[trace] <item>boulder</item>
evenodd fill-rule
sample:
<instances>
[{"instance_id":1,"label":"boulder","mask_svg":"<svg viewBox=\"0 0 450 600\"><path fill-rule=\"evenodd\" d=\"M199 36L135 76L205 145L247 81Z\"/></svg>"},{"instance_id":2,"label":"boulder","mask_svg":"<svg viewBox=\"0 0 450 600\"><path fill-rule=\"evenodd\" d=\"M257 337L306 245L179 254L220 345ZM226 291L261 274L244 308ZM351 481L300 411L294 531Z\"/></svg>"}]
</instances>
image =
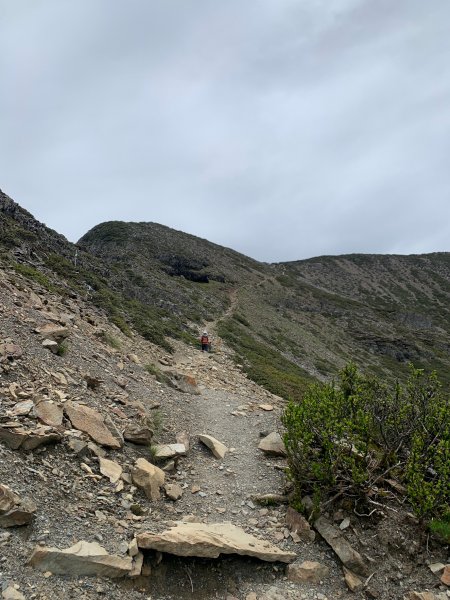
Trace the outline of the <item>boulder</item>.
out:
<instances>
[{"instance_id":1,"label":"boulder","mask_svg":"<svg viewBox=\"0 0 450 600\"><path fill-rule=\"evenodd\" d=\"M266 454L275 456L279 456L286 457L286 452L285 447L282 438L278 432L272 432L267 436L263 438L257 448L261 450Z\"/></svg>"},{"instance_id":2,"label":"boulder","mask_svg":"<svg viewBox=\"0 0 450 600\"><path fill-rule=\"evenodd\" d=\"M11 449L15 450L20 448L26 450L32 450L40 446L61 441L61 435L50 427L46 426L41 426L30 430L23 427L18 423L14 422L12 423L4 423L0 428L0 441L5 443Z\"/></svg>"},{"instance_id":3,"label":"boulder","mask_svg":"<svg viewBox=\"0 0 450 600\"><path fill-rule=\"evenodd\" d=\"M132 480L135 485L143 490L148 498L153 501L156 501L160 499L160 487L163 486L165 478L165 473L159 468L140 457L136 462L132 474Z\"/></svg>"},{"instance_id":4,"label":"boulder","mask_svg":"<svg viewBox=\"0 0 450 600\"><path fill-rule=\"evenodd\" d=\"M314 524L315 528L322 537L331 547L346 568L360 576L367 577L369 573L368 567L359 553L353 549L349 542L345 539L341 531L323 517L319 517Z\"/></svg>"},{"instance_id":5,"label":"boulder","mask_svg":"<svg viewBox=\"0 0 450 600\"><path fill-rule=\"evenodd\" d=\"M36 511L36 507L34 503L27 499L22 500L19 495L12 491L8 486L0 484L0 527L11 527L29 524L32 520Z\"/></svg>"},{"instance_id":6,"label":"boulder","mask_svg":"<svg viewBox=\"0 0 450 600\"><path fill-rule=\"evenodd\" d=\"M61 342L69 336L70 332L66 327L62 327L52 323L48 323L34 330L34 331L39 334L42 338L50 340L58 343Z\"/></svg>"},{"instance_id":7,"label":"boulder","mask_svg":"<svg viewBox=\"0 0 450 600\"><path fill-rule=\"evenodd\" d=\"M105 549L95 542L91 543L84 541L80 541L73 546L63 550L52 547L36 547L28 562L32 566L44 572L48 571L55 574L83 576L94 576L115 578L124 576L129 574L132 568L132 558L128 557L122 558L117 556L109 555Z\"/></svg>"},{"instance_id":8,"label":"boulder","mask_svg":"<svg viewBox=\"0 0 450 600\"><path fill-rule=\"evenodd\" d=\"M40 421L49 426L58 427L62 425L63 417L63 410L62 406L52 401L41 401L35 406L34 411L36 416Z\"/></svg>"},{"instance_id":9,"label":"boulder","mask_svg":"<svg viewBox=\"0 0 450 600\"><path fill-rule=\"evenodd\" d=\"M99 465L101 474L108 478L111 483L116 483L120 478L122 474L123 470L121 466L117 463L111 460L99 456Z\"/></svg>"},{"instance_id":10,"label":"boulder","mask_svg":"<svg viewBox=\"0 0 450 600\"><path fill-rule=\"evenodd\" d=\"M183 492L181 486L175 483L176 484L167 484L164 486L164 490L168 498L174 501L175 501L182 497Z\"/></svg>"},{"instance_id":11,"label":"boulder","mask_svg":"<svg viewBox=\"0 0 450 600\"><path fill-rule=\"evenodd\" d=\"M44 339L42 342L42 346L46 349L51 351L52 353L57 354L59 345L56 341L48 339Z\"/></svg>"},{"instance_id":12,"label":"boulder","mask_svg":"<svg viewBox=\"0 0 450 600\"><path fill-rule=\"evenodd\" d=\"M74 428L86 433L96 442L104 446L119 449L121 445L120 441L115 437L107 427L103 416L95 410L82 404L72 402L68 402L65 406L65 411L67 416L70 420Z\"/></svg>"},{"instance_id":13,"label":"boulder","mask_svg":"<svg viewBox=\"0 0 450 600\"><path fill-rule=\"evenodd\" d=\"M329 568L326 566L314 561L305 561L301 563L296 562L289 565L287 571L288 580L297 583L311 583L318 584L329 575Z\"/></svg>"},{"instance_id":14,"label":"boulder","mask_svg":"<svg viewBox=\"0 0 450 600\"><path fill-rule=\"evenodd\" d=\"M126 441L139 445L150 445L151 441L153 437L153 432L150 428L137 425L130 425L126 427L123 433L123 436Z\"/></svg>"},{"instance_id":15,"label":"boulder","mask_svg":"<svg viewBox=\"0 0 450 600\"><path fill-rule=\"evenodd\" d=\"M199 435L199 440L208 447L216 458L223 459L227 452L228 452L228 448L224 444L213 437L205 434Z\"/></svg>"},{"instance_id":16,"label":"boulder","mask_svg":"<svg viewBox=\"0 0 450 600\"><path fill-rule=\"evenodd\" d=\"M23 355L23 350L19 345L11 343L4 343L0 345L0 359L7 359L11 360L19 358Z\"/></svg>"},{"instance_id":17,"label":"boulder","mask_svg":"<svg viewBox=\"0 0 450 600\"><path fill-rule=\"evenodd\" d=\"M229 523L221 523L211 524L179 522L173 527L159 534L145 532L137 535L138 546L142 549L151 549L169 553L179 556L192 556L208 558L216 558L222 554L235 554L255 557L268 562L280 561L288 563L293 561L297 557L294 553L282 551L265 540L260 540L248 534L244 530Z\"/></svg>"}]
</instances>

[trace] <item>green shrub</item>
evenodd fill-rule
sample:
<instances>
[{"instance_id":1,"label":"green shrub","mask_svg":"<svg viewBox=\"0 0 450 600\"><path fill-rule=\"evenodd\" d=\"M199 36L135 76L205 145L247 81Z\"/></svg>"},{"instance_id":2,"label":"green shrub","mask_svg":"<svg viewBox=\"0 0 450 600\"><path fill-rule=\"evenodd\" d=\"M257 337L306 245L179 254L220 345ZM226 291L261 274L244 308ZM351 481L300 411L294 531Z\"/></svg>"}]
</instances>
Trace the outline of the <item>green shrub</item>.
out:
<instances>
[{"instance_id":1,"label":"green shrub","mask_svg":"<svg viewBox=\"0 0 450 600\"><path fill-rule=\"evenodd\" d=\"M394 476L406 483L408 499L419 516L427 518L444 514L450 495L450 398L444 397L434 374L426 375L423 370L410 368L410 376L406 385L397 384L391 387L373 377L365 377L359 373L354 365L350 364L340 374L336 384L314 384L308 388L301 401L290 401L282 418L286 429L284 438L289 462L289 471L295 485L298 498L310 493L320 502L333 495L363 497L386 477Z\"/></svg>"},{"instance_id":2,"label":"green shrub","mask_svg":"<svg viewBox=\"0 0 450 600\"><path fill-rule=\"evenodd\" d=\"M430 524L430 530L436 535L444 541L445 543L450 544L450 508L446 512L441 519L433 519Z\"/></svg>"},{"instance_id":3,"label":"green shrub","mask_svg":"<svg viewBox=\"0 0 450 600\"><path fill-rule=\"evenodd\" d=\"M56 350L55 354L59 356L63 356L67 353L68 349L68 345L66 341L64 340L60 342L59 342L56 348Z\"/></svg>"},{"instance_id":4,"label":"green shrub","mask_svg":"<svg viewBox=\"0 0 450 600\"><path fill-rule=\"evenodd\" d=\"M121 345L120 340L119 340L114 336L107 332L103 330L98 334L98 338L106 344L111 347L117 350L121 349Z\"/></svg>"}]
</instances>

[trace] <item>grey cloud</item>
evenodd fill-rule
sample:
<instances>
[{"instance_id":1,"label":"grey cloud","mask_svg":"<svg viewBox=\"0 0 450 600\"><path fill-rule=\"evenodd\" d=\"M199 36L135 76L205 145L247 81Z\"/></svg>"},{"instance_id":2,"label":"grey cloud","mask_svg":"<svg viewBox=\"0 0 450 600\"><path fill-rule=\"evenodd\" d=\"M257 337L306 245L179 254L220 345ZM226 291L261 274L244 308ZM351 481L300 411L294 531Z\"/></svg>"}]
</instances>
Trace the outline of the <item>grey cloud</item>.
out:
<instances>
[{"instance_id":1,"label":"grey cloud","mask_svg":"<svg viewBox=\"0 0 450 600\"><path fill-rule=\"evenodd\" d=\"M315 255L351 252L422 252L449 249L450 219L448 158L450 141L450 81L446 75L450 54L448 28L450 5L443 0L332 0L262 0L258 2L187 0L111 2L103 0L0 1L0 69L4 91L0 96L0 186L41 220L75 240L99 221L115 219L161 222L268 261L291 260Z\"/></svg>"}]
</instances>

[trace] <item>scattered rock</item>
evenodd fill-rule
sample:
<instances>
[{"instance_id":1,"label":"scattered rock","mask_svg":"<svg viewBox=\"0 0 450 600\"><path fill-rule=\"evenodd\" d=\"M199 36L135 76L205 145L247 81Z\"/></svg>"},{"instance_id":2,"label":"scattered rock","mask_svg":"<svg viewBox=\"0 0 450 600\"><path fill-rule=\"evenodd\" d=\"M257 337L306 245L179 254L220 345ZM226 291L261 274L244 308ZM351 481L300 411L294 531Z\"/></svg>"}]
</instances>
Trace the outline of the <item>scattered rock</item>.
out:
<instances>
[{"instance_id":1,"label":"scattered rock","mask_svg":"<svg viewBox=\"0 0 450 600\"><path fill-rule=\"evenodd\" d=\"M356 592L362 589L365 583L355 574L351 571L344 567L343 568L345 582L350 591Z\"/></svg>"},{"instance_id":2,"label":"scattered rock","mask_svg":"<svg viewBox=\"0 0 450 600\"><path fill-rule=\"evenodd\" d=\"M166 484L164 487L165 492L168 498L174 501L178 500L183 494L182 488L178 484L174 483L176 484Z\"/></svg>"},{"instance_id":3,"label":"scattered rock","mask_svg":"<svg viewBox=\"0 0 450 600\"><path fill-rule=\"evenodd\" d=\"M124 576L130 573L132 566L132 561L131 557L121 558L117 556L109 555L106 550L96 542L90 543L85 541L81 541L71 547L63 550L50 547L36 547L28 563L41 571L65 575L74 575L108 577L115 578Z\"/></svg>"},{"instance_id":4,"label":"scattered rock","mask_svg":"<svg viewBox=\"0 0 450 600\"><path fill-rule=\"evenodd\" d=\"M132 479L134 484L143 490L148 498L153 501L156 501L160 499L160 487L162 487L165 479L165 475L163 471L142 458L140 458L135 462L135 467L132 472Z\"/></svg>"},{"instance_id":5,"label":"scattered rock","mask_svg":"<svg viewBox=\"0 0 450 600\"><path fill-rule=\"evenodd\" d=\"M273 432L269 434L269 435L262 439L257 448L269 455L286 457L286 452L285 447L282 438L278 432Z\"/></svg>"},{"instance_id":6,"label":"scattered rock","mask_svg":"<svg viewBox=\"0 0 450 600\"><path fill-rule=\"evenodd\" d=\"M128 553L131 557L135 557L139 552L139 547L138 549L136 538L132 538L134 539L129 543L128 548Z\"/></svg>"},{"instance_id":7,"label":"scattered rock","mask_svg":"<svg viewBox=\"0 0 450 600\"><path fill-rule=\"evenodd\" d=\"M429 565L428 564L429 568L433 574L437 574L444 570L445 566L443 563L434 563Z\"/></svg>"},{"instance_id":8,"label":"scattered rock","mask_svg":"<svg viewBox=\"0 0 450 600\"><path fill-rule=\"evenodd\" d=\"M116 483L120 478L122 474L123 470L121 466L117 463L111 460L99 456L100 473L106 477L108 477L111 483Z\"/></svg>"},{"instance_id":9,"label":"scattered rock","mask_svg":"<svg viewBox=\"0 0 450 600\"><path fill-rule=\"evenodd\" d=\"M88 434L94 441L102 445L116 449L121 447L120 443L106 426L103 416L95 410L84 405L72 402L68 402L65 406L65 411L72 424L73 427Z\"/></svg>"},{"instance_id":10,"label":"scattered rock","mask_svg":"<svg viewBox=\"0 0 450 600\"><path fill-rule=\"evenodd\" d=\"M329 568L326 566L314 561L305 561L301 563L293 563L288 566L287 571L287 576L289 580L295 583L313 583L318 584L329 575Z\"/></svg>"},{"instance_id":11,"label":"scattered rock","mask_svg":"<svg viewBox=\"0 0 450 600\"><path fill-rule=\"evenodd\" d=\"M34 404L32 400L26 400L17 403L12 410L7 412L12 416L21 416L28 415L34 407Z\"/></svg>"},{"instance_id":12,"label":"scattered rock","mask_svg":"<svg viewBox=\"0 0 450 600\"><path fill-rule=\"evenodd\" d=\"M311 542L315 540L315 533L312 529L307 520L301 514L291 507L288 507L286 514L286 524L290 531L298 535L300 539L304 541Z\"/></svg>"},{"instance_id":13,"label":"scattered rock","mask_svg":"<svg viewBox=\"0 0 450 600\"><path fill-rule=\"evenodd\" d=\"M262 404L258 407L265 411L269 411L267 412L273 411L274 407L272 405L268 404Z\"/></svg>"},{"instance_id":14,"label":"scattered rock","mask_svg":"<svg viewBox=\"0 0 450 600\"><path fill-rule=\"evenodd\" d=\"M213 437L205 434L199 435L199 440L209 448L212 452L215 457L219 459L223 459L228 451L228 448L224 444Z\"/></svg>"},{"instance_id":15,"label":"scattered rock","mask_svg":"<svg viewBox=\"0 0 450 600\"><path fill-rule=\"evenodd\" d=\"M41 426L30 430L26 429L16 422L4 423L0 428L0 441L5 443L11 449L16 450L20 448L26 450L33 450L40 446L58 442L61 441L61 435L50 427L46 426Z\"/></svg>"},{"instance_id":16,"label":"scattered rock","mask_svg":"<svg viewBox=\"0 0 450 600\"><path fill-rule=\"evenodd\" d=\"M128 425L123 432L123 436L126 441L139 445L150 445L151 441L153 437L153 432L150 428L137 425Z\"/></svg>"},{"instance_id":17,"label":"scattered rock","mask_svg":"<svg viewBox=\"0 0 450 600\"><path fill-rule=\"evenodd\" d=\"M39 420L45 424L50 426L57 427L61 426L63 421L63 408L58 404L54 402L50 401L41 401L36 405L34 409L36 416Z\"/></svg>"},{"instance_id":18,"label":"scattered rock","mask_svg":"<svg viewBox=\"0 0 450 600\"><path fill-rule=\"evenodd\" d=\"M131 578L135 578L141 576L144 560L144 556L142 552L138 551L138 552L134 557L132 565L132 568L129 574L130 579Z\"/></svg>"},{"instance_id":19,"label":"scattered rock","mask_svg":"<svg viewBox=\"0 0 450 600\"><path fill-rule=\"evenodd\" d=\"M57 354L58 350L59 344L53 340L48 339L44 339L42 342L42 346L46 349L50 350L52 353Z\"/></svg>"},{"instance_id":20,"label":"scattered rock","mask_svg":"<svg viewBox=\"0 0 450 600\"><path fill-rule=\"evenodd\" d=\"M26 600L24 595L16 589L13 585L9 585L2 593L2 599L5 600Z\"/></svg>"},{"instance_id":21,"label":"scattered rock","mask_svg":"<svg viewBox=\"0 0 450 600\"><path fill-rule=\"evenodd\" d=\"M76 438L71 438L67 443L70 449L71 450L77 455L81 457L87 455L88 451L88 446L87 442L84 441Z\"/></svg>"},{"instance_id":22,"label":"scattered rock","mask_svg":"<svg viewBox=\"0 0 450 600\"><path fill-rule=\"evenodd\" d=\"M177 444L183 444L185 447L186 452L188 452L190 448L190 437L188 432L186 431L182 431L176 435L176 440Z\"/></svg>"},{"instance_id":23,"label":"scattered rock","mask_svg":"<svg viewBox=\"0 0 450 600\"><path fill-rule=\"evenodd\" d=\"M11 360L20 358L23 354L23 350L19 345L11 343L4 343L0 345L0 359Z\"/></svg>"},{"instance_id":24,"label":"scattered rock","mask_svg":"<svg viewBox=\"0 0 450 600\"><path fill-rule=\"evenodd\" d=\"M34 503L26 499L22 500L19 495L12 491L8 486L0 484L0 527L12 527L26 525L30 523L34 517L36 511L36 507Z\"/></svg>"},{"instance_id":25,"label":"scattered rock","mask_svg":"<svg viewBox=\"0 0 450 600\"><path fill-rule=\"evenodd\" d=\"M70 331L66 327L62 327L51 323L49 323L33 330L37 333L45 340L53 341L57 343L61 342L69 336Z\"/></svg>"},{"instance_id":26,"label":"scattered rock","mask_svg":"<svg viewBox=\"0 0 450 600\"><path fill-rule=\"evenodd\" d=\"M278 561L289 563L296 559L296 554L283 551L264 540L260 540L248 534L243 530L229 523L220 523L212 524L180 522L170 529L160 534L145 532L137 535L137 542L140 549L152 549L170 553L179 556L193 556L211 558L216 558L222 554L234 554L252 556L269 562Z\"/></svg>"},{"instance_id":27,"label":"scattered rock","mask_svg":"<svg viewBox=\"0 0 450 600\"><path fill-rule=\"evenodd\" d=\"M287 504L289 500L286 495L271 493L265 494L255 495L251 498L258 504L262 506L271 506L283 504Z\"/></svg>"},{"instance_id":28,"label":"scattered rock","mask_svg":"<svg viewBox=\"0 0 450 600\"><path fill-rule=\"evenodd\" d=\"M184 444L180 444L176 444L154 445L153 449L155 453L155 457L159 459L168 459L173 458L178 456L182 456L186 455L186 449Z\"/></svg>"},{"instance_id":29,"label":"scattered rock","mask_svg":"<svg viewBox=\"0 0 450 600\"><path fill-rule=\"evenodd\" d=\"M444 585L449 586L450 586L450 564L447 564L444 568L442 575L440 579L440 580Z\"/></svg>"},{"instance_id":30,"label":"scattered rock","mask_svg":"<svg viewBox=\"0 0 450 600\"><path fill-rule=\"evenodd\" d=\"M95 390L97 390L103 382L103 381L98 378L86 373L82 376L85 381L88 389Z\"/></svg>"},{"instance_id":31,"label":"scattered rock","mask_svg":"<svg viewBox=\"0 0 450 600\"><path fill-rule=\"evenodd\" d=\"M368 575L368 568L366 564L359 553L353 549L349 543L343 536L342 532L334 526L323 517L319 517L315 522L314 526L319 533L331 547L346 568L358 575L365 577Z\"/></svg>"},{"instance_id":32,"label":"scattered rock","mask_svg":"<svg viewBox=\"0 0 450 600\"><path fill-rule=\"evenodd\" d=\"M441 593L436 593L425 591L427 592L419 592L413 591L408 593L408 595L404 597L407 600L448 600L448 596L445 592Z\"/></svg>"}]
</instances>

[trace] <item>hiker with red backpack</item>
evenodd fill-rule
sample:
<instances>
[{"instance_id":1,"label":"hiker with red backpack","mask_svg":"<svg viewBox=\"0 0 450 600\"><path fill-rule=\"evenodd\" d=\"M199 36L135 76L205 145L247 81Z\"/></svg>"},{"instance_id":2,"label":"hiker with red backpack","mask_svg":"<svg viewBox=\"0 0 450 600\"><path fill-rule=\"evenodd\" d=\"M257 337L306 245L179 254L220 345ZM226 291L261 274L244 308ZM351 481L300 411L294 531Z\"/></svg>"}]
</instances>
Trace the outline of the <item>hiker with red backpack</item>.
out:
<instances>
[{"instance_id":1,"label":"hiker with red backpack","mask_svg":"<svg viewBox=\"0 0 450 600\"><path fill-rule=\"evenodd\" d=\"M208 352L210 348L210 344L208 334L206 330L205 330L201 336L200 340L202 353L203 352Z\"/></svg>"}]
</instances>

